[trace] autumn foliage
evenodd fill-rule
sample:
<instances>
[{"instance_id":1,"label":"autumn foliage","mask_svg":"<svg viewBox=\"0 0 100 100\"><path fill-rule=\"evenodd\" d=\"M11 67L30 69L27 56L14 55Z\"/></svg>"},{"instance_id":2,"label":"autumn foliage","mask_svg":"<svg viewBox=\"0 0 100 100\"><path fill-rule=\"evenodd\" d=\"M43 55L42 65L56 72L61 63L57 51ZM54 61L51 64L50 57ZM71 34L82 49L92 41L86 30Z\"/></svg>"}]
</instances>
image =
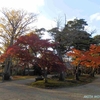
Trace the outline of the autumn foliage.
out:
<instances>
[{"instance_id":1,"label":"autumn foliage","mask_svg":"<svg viewBox=\"0 0 100 100\"><path fill-rule=\"evenodd\" d=\"M61 72L59 71L65 71L66 69L63 63L56 54L52 53L54 52L48 49L51 48L53 48L51 49L55 48L56 43L50 43L49 40L43 40L39 38L37 34L33 33L30 33L30 34L23 36L22 36L15 41L17 42L13 43L15 44L9 47L8 48L4 54L0 57L0 61L5 61L3 60L7 57L10 57L14 59L17 59L18 60L18 64L19 66L21 65L26 66L26 65L28 66L30 64L34 66L34 65L38 65L39 67L43 68L47 67L49 69L47 70L53 71L51 70L55 71L54 70Z\"/></svg>"},{"instance_id":2,"label":"autumn foliage","mask_svg":"<svg viewBox=\"0 0 100 100\"><path fill-rule=\"evenodd\" d=\"M76 49L72 49L72 52L68 53L67 54L67 55L72 57L74 59L72 61L73 65L77 66L79 63L83 66L90 67L95 67L95 68L99 66L100 64L100 60L99 62L100 58L100 46L95 45L91 45L89 50L87 51L81 51Z\"/></svg>"}]
</instances>

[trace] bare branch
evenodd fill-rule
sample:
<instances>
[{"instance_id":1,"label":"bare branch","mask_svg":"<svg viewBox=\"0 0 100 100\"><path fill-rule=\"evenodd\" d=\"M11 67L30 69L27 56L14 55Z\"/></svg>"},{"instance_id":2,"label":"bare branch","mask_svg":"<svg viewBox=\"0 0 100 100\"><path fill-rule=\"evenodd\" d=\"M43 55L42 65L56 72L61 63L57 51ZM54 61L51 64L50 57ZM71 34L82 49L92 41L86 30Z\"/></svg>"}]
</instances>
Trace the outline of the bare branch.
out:
<instances>
[{"instance_id":1,"label":"bare branch","mask_svg":"<svg viewBox=\"0 0 100 100\"><path fill-rule=\"evenodd\" d=\"M3 8L5 9L1 9L3 10L1 11L4 16L0 18L0 33L1 31L0 37L4 38L3 40L5 40L9 39L10 43L8 46L11 44L13 44L14 40L20 36L27 33L27 31L28 33L30 29L31 31L31 27L30 25L35 22L37 18L37 14L32 13L28 13L23 10L19 10L9 9ZM6 36L8 38L5 38Z\"/></svg>"}]
</instances>

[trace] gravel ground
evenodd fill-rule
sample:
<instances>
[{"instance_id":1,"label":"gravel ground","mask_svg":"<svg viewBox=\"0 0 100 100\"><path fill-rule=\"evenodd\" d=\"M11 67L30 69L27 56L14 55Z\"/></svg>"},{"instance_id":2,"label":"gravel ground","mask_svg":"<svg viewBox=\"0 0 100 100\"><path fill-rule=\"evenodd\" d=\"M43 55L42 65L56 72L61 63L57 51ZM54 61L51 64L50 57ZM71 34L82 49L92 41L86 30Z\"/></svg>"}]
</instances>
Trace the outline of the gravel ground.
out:
<instances>
[{"instance_id":1,"label":"gravel ground","mask_svg":"<svg viewBox=\"0 0 100 100\"><path fill-rule=\"evenodd\" d=\"M42 89L31 87L24 84L26 84L31 82L35 80L34 79L20 80L17 81L3 82L0 83L0 100L100 100L100 77L98 74L97 78L98 77L94 82L84 85L75 87L66 88L50 89Z\"/></svg>"}]
</instances>

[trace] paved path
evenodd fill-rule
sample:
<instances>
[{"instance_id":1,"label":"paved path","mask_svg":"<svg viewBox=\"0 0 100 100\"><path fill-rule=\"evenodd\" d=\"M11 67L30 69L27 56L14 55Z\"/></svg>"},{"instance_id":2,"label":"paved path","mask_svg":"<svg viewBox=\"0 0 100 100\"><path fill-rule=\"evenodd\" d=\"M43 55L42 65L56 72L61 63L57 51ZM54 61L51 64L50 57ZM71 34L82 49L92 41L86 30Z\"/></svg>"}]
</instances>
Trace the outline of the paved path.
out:
<instances>
[{"instance_id":1,"label":"paved path","mask_svg":"<svg viewBox=\"0 0 100 100\"><path fill-rule=\"evenodd\" d=\"M15 81L6 82L0 83L0 100L100 100L100 76L96 76L99 78L97 79L93 82L85 85L75 87L67 88L51 89L41 89L32 87L25 85L26 83L34 81L34 79L23 80Z\"/></svg>"}]
</instances>

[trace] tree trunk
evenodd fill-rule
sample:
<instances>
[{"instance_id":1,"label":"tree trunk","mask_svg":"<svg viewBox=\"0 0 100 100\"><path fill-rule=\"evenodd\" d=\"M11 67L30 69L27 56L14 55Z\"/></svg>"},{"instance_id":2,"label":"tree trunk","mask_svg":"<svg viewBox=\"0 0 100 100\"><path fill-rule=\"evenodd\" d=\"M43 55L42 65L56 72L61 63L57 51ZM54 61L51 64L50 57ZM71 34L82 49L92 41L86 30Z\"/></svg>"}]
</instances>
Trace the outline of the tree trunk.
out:
<instances>
[{"instance_id":1,"label":"tree trunk","mask_svg":"<svg viewBox=\"0 0 100 100\"><path fill-rule=\"evenodd\" d=\"M4 73L3 77L4 79L2 80L10 80L10 75L11 75L10 71L12 63L12 61L10 57L6 58L4 70Z\"/></svg>"},{"instance_id":2,"label":"tree trunk","mask_svg":"<svg viewBox=\"0 0 100 100\"><path fill-rule=\"evenodd\" d=\"M44 79L45 83L49 82L47 80L47 71L48 70L44 69Z\"/></svg>"},{"instance_id":3,"label":"tree trunk","mask_svg":"<svg viewBox=\"0 0 100 100\"><path fill-rule=\"evenodd\" d=\"M79 80L79 71L77 70L79 70L78 66L76 67L75 78L77 80Z\"/></svg>"},{"instance_id":4,"label":"tree trunk","mask_svg":"<svg viewBox=\"0 0 100 100\"><path fill-rule=\"evenodd\" d=\"M59 79L60 81L64 81L65 80L65 76L63 71L62 73L61 71Z\"/></svg>"},{"instance_id":5,"label":"tree trunk","mask_svg":"<svg viewBox=\"0 0 100 100\"><path fill-rule=\"evenodd\" d=\"M96 76L94 75L95 73L95 68L93 67L91 72L90 75L92 77Z\"/></svg>"},{"instance_id":6,"label":"tree trunk","mask_svg":"<svg viewBox=\"0 0 100 100\"><path fill-rule=\"evenodd\" d=\"M60 50L57 48L57 54L59 57L62 62L63 60L62 55Z\"/></svg>"},{"instance_id":7,"label":"tree trunk","mask_svg":"<svg viewBox=\"0 0 100 100\"><path fill-rule=\"evenodd\" d=\"M59 79L60 81L64 81L65 79L65 77L64 72L60 72L60 76ZM57 48L57 53L61 61L63 61L62 54L61 55L61 50Z\"/></svg>"},{"instance_id":8,"label":"tree trunk","mask_svg":"<svg viewBox=\"0 0 100 100\"><path fill-rule=\"evenodd\" d=\"M100 66L98 66L97 70L97 74L100 74Z\"/></svg>"},{"instance_id":9,"label":"tree trunk","mask_svg":"<svg viewBox=\"0 0 100 100\"><path fill-rule=\"evenodd\" d=\"M12 63L12 59L13 58L10 57L6 58L4 70L4 76L3 74L4 78L3 76L4 79L2 80L10 80L10 73L11 75L10 71ZM9 47L13 45L14 35L13 33L10 41Z\"/></svg>"}]
</instances>

